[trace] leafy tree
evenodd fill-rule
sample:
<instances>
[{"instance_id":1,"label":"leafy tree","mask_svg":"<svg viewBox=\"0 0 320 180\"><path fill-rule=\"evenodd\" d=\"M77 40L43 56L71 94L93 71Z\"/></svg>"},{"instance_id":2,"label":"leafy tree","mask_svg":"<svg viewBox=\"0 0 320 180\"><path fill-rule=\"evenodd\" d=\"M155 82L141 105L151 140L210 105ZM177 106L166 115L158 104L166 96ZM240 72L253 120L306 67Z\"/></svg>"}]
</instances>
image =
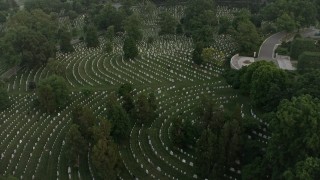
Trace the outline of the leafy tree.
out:
<instances>
[{"instance_id":1,"label":"leafy tree","mask_svg":"<svg viewBox=\"0 0 320 180\"><path fill-rule=\"evenodd\" d=\"M78 106L73 110L72 114L73 120L72 118L73 123L78 125L79 126L79 130L82 136L87 140L91 140L92 134L92 128L94 125L96 120L95 115L94 115L92 110L86 107L82 107Z\"/></svg>"},{"instance_id":2,"label":"leafy tree","mask_svg":"<svg viewBox=\"0 0 320 180\"><path fill-rule=\"evenodd\" d=\"M196 142L195 140L198 135L197 128L195 125L193 125L189 119L184 120L179 117L178 117L173 120L171 131L171 137L173 144L181 148L186 148L190 146L194 146Z\"/></svg>"},{"instance_id":3,"label":"leafy tree","mask_svg":"<svg viewBox=\"0 0 320 180\"><path fill-rule=\"evenodd\" d=\"M125 83L121 85L118 90L118 95L119 97L123 96L127 94L131 94L133 91L133 85L129 83Z\"/></svg>"},{"instance_id":4,"label":"leafy tree","mask_svg":"<svg viewBox=\"0 0 320 180\"><path fill-rule=\"evenodd\" d=\"M314 179L311 177L319 177L319 160L316 160L319 156L318 150L320 146L318 132L319 132L319 128L318 124L320 120L319 112L320 104L319 99L314 99L309 95L303 95L298 97L294 97L290 100L283 100L278 107L278 109L270 123L272 132L271 138L268 144L267 158L268 158L272 167L272 177L278 178L285 176L292 176L296 179ZM309 159L314 158L316 159Z\"/></svg>"},{"instance_id":5,"label":"leafy tree","mask_svg":"<svg viewBox=\"0 0 320 180\"><path fill-rule=\"evenodd\" d=\"M42 80L39 84L37 92L40 105L46 112L51 113L60 108L62 108L66 106L69 100L69 91L65 81L63 78L55 75L53 75L46 79Z\"/></svg>"},{"instance_id":6,"label":"leafy tree","mask_svg":"<svg viewBox=\"0 0 320 180\"><path fill-rule=\"evenodd\" d=\"M88 48L94 47L92 48L94 48L99 46L99 41L97 31L95 27L93 25L89 25L86 30L85 35L85 41Z\"/></svg>"},{"instance_id":7,"label":"leafy tree","mask_svg":"<svg viewBox=\"0 0 320 180\"><path fill-rule=\"evenodd\" d=\"M319 47L318 48L315 44L315 41L311 39L301 38L295 38L291 44L290 51L290 57L297 60L302 53L307 51L312 52L320 52Z\"/></svg>"},{"instance_id":8,"label":"leafy tree","mask_svg":"<svg viewBox=\"0 0 320 180\"><path fill-rule=\"evenodd\" d=\"M92 163L93 167L97 170L97 174L101 179L105 179L116 180L119 167L119 158L117 149L113 142L109 140L105 139L100 139L94 146L92 152Z\"/></svg>"},{"instance_id":9,"label":"leafy tree","mask_svg":"<svg viewBox=\"0 0 320 180\"><path fill-rule=\"evenodd\" d=\"M282 31L283 30L289 33L294 31L295 29L295 25L296 27L294 19L287 14L285 12L283 15L277 18L276 23L278 27L278 29Z\"/></svg>"},{"instance_id":10,"label":"leafy tree","mask_svg":"<svg viewBox=\"0 0 320 180\"><path fill-rule=\"evenodd\" d=\"M84 155L86 148L86 144L84 139L79 130L79 126L75 124L73 124L70 128L70 129L66 136L66 154L70 164L73 166L79 167L79 157L80 155Z\"/></svg>"},{"instance_id":11,"label":"leafy tree","mask_svg":"<svg viewBox=\"0 0 320 180\"><path fill-rule=\"evenodd\" d=\"M262 66L257 69L256 70L252 75L252 82L250 92L250 98L253 105L257 107L262 107L264 110L269 111L274 110L277 106L279 104L280 100L286 97L287 93L288 77L285 71L281 70L274 66L270 66L269 65L265 66Z\"/></svg>"},{"instance_id":12,"label":"leafy tree","mask_svg":"<svg viewBox=\"0 0 320 180\"><path fill-rule=\"evenodd\" d=\"M244 19L244 20L239 21L235 28L236 30L235 37L237 41L239 44L240 52L246 55L253 55L254 52L257 52L260 45L260 37L254 24L248 19Z\"/></svg>"},{"instance_id":13,"label":"leafy tree","mask_svg":"<svg viewBox=\"0 0 320 180\"><path fill-rule=\"evenodd\" d=\"M133 14L126 18L126 19L124 23L124 28L126 33L130 40L131 39L132 39L137 42L142 40L143 35L142 32L141 28L142 26L140 16L139 18L138 14Z\"/></svg>"},{"instance_id":14,"label":"leafy tree","mask_svg":"<svg viewBox=\"0 0 320 180\"><path fill-rule=\"evenodd\" d=\"M99 12L95 13L93 19L99 30L107 30L109 27L114 26L114 31L117 32L123 31L123 25L125 17L125 13L122 11L117 11L115 7L114 7L109 3L110 4L106 4Z\"/></svg>"},{"instance_id":15,"label":"leafy tree","mask_svg":"<svg viewBox=\"0 0 320 180\"><path fill-rule=\"evenodd\" d=\"M178 23L176 27L176 34L180 35L183 34L183 27L181 23Z\"/></svg>"},{"instance_id":16,"label":"leafy tree","mask_svg":"<svg viewBox=\"0 0 320 180\"><path fill-rule=\"evenodd\" d=\"M107 53L111 53L113 50L113 46L112 42L108 41L107 41L105 45L105 50Z\"/></svg>"},{"instance_id":17,"label":"leafy tree","mask_svg":"<svg viewBox=\"0 0 320 180\"><path fill-rule=\"evenodd\" d=\"M141 124L149 123L151 119L150 111L150 107L149 105L147 96L144 94L140 94L138 97L137 101L135 105L135 110L137 122Z\"/></svg>"},{"instance_id":18,"label":"leafy tree","mask_svg":"<svg viewBox=\"0 0 320 180\"><path fill-rule=\"evenodd\" d=\"M203 47L201 43L197 43L195 46L195 48L192 54L192 60L195 64L199 65L202 64L203 60L202 56L201 56L203 49Z\"/></svg>"},{"instance_id":19,"label":"leafy tree","mask_svg":"<svg viewBox=\"0 0 320 180\"><path fill-rule=\"evenodd\" d=\"M55 74L59 76L64 76L66 72L66 68L63 63L60 62L54 59L49 59L48 64L47 62L47 67L49 70L50 71Z\"/></svg>"},{"instance_id":20,"label":"leafy tree","mask_svg":"<svg viewBox=\"0 0 320 180\"><path fill-rule=\"evenodd\" d=\"M224 55L223 52L217 50L213 48L204 48L202 51L201 55L202 59L206 62L211 62L218 65L222 65L223 61L220 60L221 59L223 59ZM215 58L219 58L219 59L218 61L218 59Z\"/></svg>"},{"instance_id":21,"label":"leafy tree","mask_svg":"<svg viewBox=\"0 0 320 180\"><path fill-rule=\"evenodd\" d=\"M171 16L168 12L164 12L159 15L160 19L160 21L158 23L160 27L159 35L174 34L175 34L175 30L177 23L173 16Z\"/></svg>"},{"instance_id":22,"label":"leafy tree","mask_svg":"<svg viewBox=\"0 0 320 180\"><path fill-rule=\"evenodd\" d=\"M124 57L126 60L131 59L133 59L138 56L139 52L135 42L133 38L127 37L124 42L123 49L124 53Z\"/></svg>"},{"instance_id":23,"label":"leafy tree","mask_svg":"<svg viewBox=\"0 0 320 180\"><path fill-rule=\"evenodd\" d=\"M128 138L129 134L129 117L125 110L122 108L120 104L116 102L116 100L115 96L111 96L108 100L107 107L107 112L108 118L112 123L112 125L111 134L114 139L119 142L121 140Z\"/></svg>"},{"instance_id":24,"label":"leafy tree","mask_svg":"<svg viewBox=\"0 0 320 180\"><path fill-rule=\"evenodd\" d=\"M115 35L115 29L113 25L111 27L110 25L107 29L106 33L106 37L108 41L112 42Z\"/></svg>"},{"instance_id":25,"label":"leafy tree","mask_svg":"<svg viewBox=\"0 0 320 180\"><path fill-rule=\"evenodd\" d=\"M71 33L66 31L62 31L61 35L60 36L60 49L63 53L72 52L74 51L74 49L71 43L72 37Z\"/></svg>"},{"instance_id":26,"label":"leafy tree","mask_svg":"<svg viewBox=\"0 0 320 180\"><path fill-rule=\"evenodd\" d=\"M110 136L112 125L110 121L105 119L99 119L99 125L96 125L92 127L92 139L94 144L98 142L99 140L104 139L108 139L112 138Z\"/></svg>"},{"instance_id":27,"label":"leafy tree","mask_svg":"<svg viewBox=\"0 0 320 180\"><path fill-rule=\"evenodd\" d=\"M192 35L193 39L197 42L201 41L202 42L206 44L204 45L209 45L209 42L213 39L209 37L213 37L213 29L217 22L215 12L216 12L216 8L215 3L211 0L191 0L190 2L189 0L187 7L185 11L185 16L182 21L186 35Z\"/></svg>"},{"instance_id":28,"label":"leafy tree","mask_svg":"<svg viewBox=\"0 0 320 180\"><path fill-rule=\"evenodd\" d=\"M2 87L0 87L0 110L2 110L6 108L10 105L10 101L7 91Z\"/></svg>"},{"instance_id":29,"label":"leafy tree","mask_svg":"<svg viewBox=\"0 0 320 180\"><path fill-rule=\"evenodd\" d=\"M308 94L316 98L320 99L320 83L319 85L320 79L320 70L315 70L317 71L312 71L301 75L295 78L297 79L294 83L295 95L298 96L305 94Z\"/></svg>"},{"instance_id":30,"label":"leafy tree","mask_svg":"<svg viewBox=\"0 0 320 180\"><path fill-rule=\"evenodd\" d=\"M240 74L240 88L242 92L243 93L249 95L252 88L253 74L259 67L266 66L273 66L275 65L270 62L264 61L258 61L251 64L246 68L242 68Z\"/></svg>"}]
</instances>

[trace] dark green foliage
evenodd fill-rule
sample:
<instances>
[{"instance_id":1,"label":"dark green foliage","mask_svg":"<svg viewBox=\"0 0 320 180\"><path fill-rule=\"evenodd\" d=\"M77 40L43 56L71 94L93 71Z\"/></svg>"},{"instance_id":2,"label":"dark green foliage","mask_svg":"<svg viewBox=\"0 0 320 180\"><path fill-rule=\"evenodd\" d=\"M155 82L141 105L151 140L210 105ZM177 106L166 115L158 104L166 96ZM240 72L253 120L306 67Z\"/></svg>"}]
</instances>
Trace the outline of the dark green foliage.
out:
<instances>
[{"instance_id":1,"label":"dark green foliage","mask_svg":"<svg viewBox=\"0 0 320 180\"><path fill-rule=\"evenodd\" d=\"M137 42L142 40L143 35L142 33L141 26L142 28L141 20L138 14L133 14L126 18L126 19L124 23L124 28L128 37L131 39L132 39Z\"/></svg>"},{"instance_id":2,"label":"dark green foliage","mask_svg":"<svg viewBox=\"0 0 320 180\"><path fill-rule=\"evenodd\" d=\"M252 88L253 74L259 67L266 66L274 66L274 64L270 62L264 61L258 61L254 63L253 63L247 67L241 69L239 73L240 79L240 88L242 92L243 93L249 95Z\"/></svg>"},{"instance_id":3,"label":"dark green foliage","mask_svg":"<svg viewBox=\"0 0 320 180\"><path fill-rule=\"evenodd\" d=\"M124 83L126 84L122 84L119 88L118 91L118 95L119 97L123 96L127 94L131 94L133 90L133 85L129 83Z\"/></svg>"},{"instance_id":4,"label":"dark green foliage","mask_svg":"<svg viewBox=\"0 0 320 180\"><path fill-rule=\"evenodd\" d=\"M5 12L1 12L0 10L0 23L2 23L6 22L7 18L7 14Z\"/></svg>"},{"instance_id":5,"label":"dark green foliage","mask_svg":"<svg viewBox=\"0 0 320 180\"><path fill-rule=\"evenodd\" d=\"M233 21L234 25L235 32L232 33L239 44L240 55L241 54L249 56L253 56L254 52L258 52L260 46L261 40L257 30L255 26L250 20L250 15L249 13L248 15L246 11L242 11L237 14L237 18Z\"/></svg>"},{"instance_id":6,"label":"dark green foliage","mask_svg":"<svg viewBox=\"0 0 320 180\"><path fill-rule=\"evenodd\" d=\"M99 46L99 41L97 32L96 28L92 25L89 25L86 29L85 35L85 39L86 45L87 47L92 48L92 47L94 48Z\"/></svg>"},{"instance_id":7,"label":"dark green foliage","mask_svg":"<svg viewBox=\"0 0 320 180\"><path fill-rule=\"evenodd\" d=\"M74 51L74 49L72 45L71 44L72 37L71 33L66 31L62 31L62 33L60 35L60 49L63 53L72 52Z\"/></svg>"},{"instance_id":8,"label":"dark green foliage","mask_svg":"<svg viewBox=\"0 0 320 180\"><path fill-rule=\"evenodd\" d=\"M203 60L202 55L201 56L203 49L203 45L200 43L196 43L195 48L192 54L192 60L195 64L199 65L202 64Z\"/></svg>"},{"instance_id":9,"label":"dark green foliage","mask_svg":"<svg viewBox=\"0 0 320 180\"><path fill-rule=\"evenodd\" d=\"M10 105L10 101L9 96L6 90L2 87L0 87L0 110L2 110L6 108Z\"/></svg>"},{"instance_id":10,"label":"dark green foliage","mask_svg":"<svg viewBox=\"0 0 320 180\"><path fill-rule=\"evenodd\" d=\"M175 34L175 30L177 23L173 16L171 16L168 12L164 12L159 15L160 19L160 21L158 23L160 27L159 35Z\"/></svg>"},{"instance_id":11,"label":"dark green foliage","mask_svg":"<svg viewBox=\"0 0 320 180\"><path fill-rule=\"evenodd\" d=\"M178 23L176 27L176 34L180 35L183 34L183 27L181 23Z\"/></svg>"},{"instance_id":12,"label":"dark green foliage","mask_svg":"<svg viewBox=\"0 0 320 180\"><path fill-rule=\"evenodd\" d=\"M78 106L73 110L72 115L72 119L73 123L78 125L79 126L79 130L82 136L87 140L91 140L92 134L92 129L95 124L96 118L92 110L86 107L82 107Z\"/></svg>"},{"instance_id":13,"label":"dark green foliage","mask_svg":"<svg viewBox=\"0 0 320 180\"><path fill-rule=\"evenodd\" d=\"M299 97L295 97L290 100L285 100L281 102L275 115L270 124L272 132L271 140L268 144L268 158L272 167L272 177L291 176L295 179L315 179L319 178L319 153L318 149L320 148L319 133L319 125L320 117L319 113L320 103L318 99L314 99L308 95L304 95ZM303 169L305 170L303 174Z\"/></svg>"},{"instance_id":14,"label":"dark green foliage","mask_svg":"<svg viewBox=\"0 0 320 180\"><path fill-rule=\"evenodd\" d=\"M182 21L186 35L192 35L193 39L197 42L202 42L206 45L209 45L210 41L212 41L213 33L214 26L215 26L217 22L216 17L216 8L215 3L211 0L190 0L187 6L185 16Z\"/></svg>"},{"instance_id":15,"label":"dark green foliage","mask_svg":"<svg viewBox=\"0 0 320 180\"><path fill-rule=\"evenodd\" d=\"M118 143L120 140L124 140L128 138L129 136L129 117L127 113L126 112L116 100L116 98L115 96L111 96L108 98L107 107L107 114L108 118L111 122L112 124L111 135Z\"/></svg>"},{"instance_id":16,"label":"dark green foliage","mask_svg":"<svg viewBox=\"0 0 320 180\"><path fill-rule=\"evenodd\" d=\"M19 11L10 18L6 26L7 30L3 37L0 40L0 58L4 61L10 66L19 65L25 65L31 67L38 66L42 65L46 63L50 57L54 57L55 53L55 45L54 47L55 39L55 34L57 29L56 22L52 20L50 16L39 10L35 10L30 12L24 11Z\"/></svg>"},{"instance_id":17,"label":"dark green foliage","mask_svg":"<svg viewBox=\"0 0 320 180\"><path fill-rule=\"evenodd\" d=\"M318 48L315 44L315 41L311 39L295 38L291 45L290 54L291 58L295 59L297 60L302 53L306 51L315 52L320 51L319 46Z\"/></svg>"},{"instance_id":18,"label":"dark green foliage","mask_svg":"<svg viewBox=\"0 0 320 180\"><path fill-rule=\"evenodd\" d=\"M111 27L110 25L107 29L106 33L106 37L108 41L112 42L115 35L115 29L113 25Z\"/></svg>"},{"instance_id":19,"label":"dark green foliage","mask_svg":"<svg viewBox=\"0 0 320 180\"><path fill-rule=\"evenodd\" d=\"M138 56L139 52L137 47L136 44L135 40L129 37L127 37L124 42L123 48L124 54L124 58L127 60L132 59L132 60L136 57Z\"/></svg>"},{"instance_id":20,"label":"dark green foliage","mask_svg":"<svg viewBox=\"0 0 320 180\"><path fill-rule=\"evenodd\" d=\"M79 130L79 126L75 124L73 124L69 130L69 131L66 136L66 156L68 159L71 166L74 166L79 167L79 157L80 155L84 155L86 150L86 145L85 140L81 134Z\"/></svg>"},{"instance_id":21,"label":"dark green foliage","mask_svg":"<svg viewBox=\"0 0 320 180\"><path fill-rule=\"evenodd\" d=\"M113 50L113 43L109 41L107 41L105 45L105 50L107 53L111 53Z\"/></svg>"},{"instance_id":22,"label":"dark green foliage","mask_svg":"<svg viewBox=\"0 0 320 180\"><path fill-rule=\"evenodd\" d=\"M94 21L97 26L99 30L107 30L107 32L109 28L113 26L114 28L114 32L118 32L123 31L123 24L125 17L125 13L122 11L117 11L115 7L111 6L111 4L107 4L107 5L96 14L95 13Z\"/></svg>"},{"instance_id":23,"label":"dark green foliage","mask_svg":"<svg viewBox=\"0 0 320 180\"><path fill-rule=\"evenodd\" d=\"M37 91L38 98L40 105L40 107L44 110L49 113L53 113L54 111L65 107L67 104L69 100L69 91L65 81L63 78L55 75L53 75L46 79L42 80L39 84Z\"/></svg>"},{"instance_id":24,"label":"dark green foliage","mask_svg":"<svg viewBox=\"0 0 320 180\"><path fill-rule=\"evenodd\" d=\"M243 144L243 127L240 107L236 108L233 114L231 115L225 112L221 109L215 108L213 104L210 100L203 98L202 102L199 107L200 110L199 113L203 131L197 143L196 148L196 154L197 158L195 166L197 169L201 178L218 179L223 178L223 174L228 171L228 167L233 166L236 160L240 158L242 148Z\"/></svg>"},{"instance_id":25,"label":"dark green foliage","mask_svg":"<svg viewBox=\"0 0 320 180\"><path fill-rule=\"evenodd\" d=\"M311 70L320 69L320 52L311 52L305 51L307 52L303 52L299 57L298 64L298 70L303 71Z\"/></svg>"},{"instance_id":26,"label":"dark green foliage","mask_svg":"<svg viewBox=\"0 0 320 180\"><path fill-rule=\"evenodd\" d=\"M93 146L92 153L92 161L93 169L94 167L97 171L98 178L112 180L116 180L118 175L119 169L119 154L116 146L111 140L105 139L101 139Z\"/></svg>"},{"instance_id":27,"label":"dark green foliage","mask_svg":"<svg viewBox=\"0 0 320 180\"><path fill-rule=\"evenodd\" d=\"M152 92L149 96L142 94L138 95L138 97L135 104L135 111L134 116L139 124L148 124L152 122L157 116L156 112L157 106L157 104L154 96Z\"/></svg>"},{"instance_id":28,"label":"dark green foliage","mask_svg":"<svg viewBox=\"0 0 320 180\"><path fill-rule=\"evenodd\" d=\"M314 71L308 72L297 77L296 83L295 81L294 83L295 95L298 96L305 94L308 94L316 98L320 99L320 70L318 70Z\"/></svg>"},{"instance_id":29,"label":"dark green foliage","mask_svg":"<svg viewBox=\"0 0 320 180\"><path fill-rule=\"evenodd\" d=\"M105 120L100 120L100 126L94 126L93 129L94 144L92 149L91 156L92 164L99 178L104 179L108 179L113 180L117 179L117 176L119 172L119 154L118 152L117 147L110 136L111 123L109 121Z\"/></svg>"},{"instance_id":30,"label":"dark green foliage","mask_svg":"<svg viewBox=\"0 0 320 180\"><path fill-rule=\"evenodd\" d=\"M288 94L287 91L288 77L285 71L281 70L274 66L270 66L269 65L265 66L262 66L256 69L252 75L252 80L250 92L250 98L253 105L257 107L260 107L267 111L271 111L275 109L281 100L281 99L286 98L287 94Z\"/></svg>"},{"instance_id":31,"label":"dark green foliage","mask_svg":"<svg viewBox=\"0 0 320 180\"><path fill-rule=\"evenodd\" d=\"M195 140L198 135L198 131L196 126L192 124L193 123L189 120L188 119L184 120L179 117L178 117L173 120L171 131L171 138L174 145L180 148L187 148L190 146L194 146L196 142L196 140Z\"/></svg>"},{"instance_id":32,"label":"dark green foliage","mask_svg":"<svg viewBox=\"0 0 320 180\"><path fill-rule=\"evenodd\" d=\"M317 6L315 6L313 1L298 0L290 1L275 0L273 3L268 3L267 6L262 9L261 14L264 20L269 21L274 21L274 22L284 14L290 15L290 18L283 18L290 21L295 21L293 22L288 22L291 24L295 24L296 28L307 27L316 23L317 14Z\"/></svg>"}]
</instances>

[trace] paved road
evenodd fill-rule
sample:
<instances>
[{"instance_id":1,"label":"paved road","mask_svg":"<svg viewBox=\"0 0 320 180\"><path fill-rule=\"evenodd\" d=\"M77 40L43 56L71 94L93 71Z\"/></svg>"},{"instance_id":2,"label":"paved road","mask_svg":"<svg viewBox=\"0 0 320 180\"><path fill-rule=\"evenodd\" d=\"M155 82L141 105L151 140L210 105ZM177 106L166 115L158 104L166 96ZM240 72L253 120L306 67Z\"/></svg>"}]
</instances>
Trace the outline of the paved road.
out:
<instances>
[{"instance_id":1,"label":"paved road","mask_svg":"<svg viewBox=\"0 0 320 180\"><path fill-rule=\"evenodd\" d=\"M271 60L274 59L274 51L276 47L276 45L282 43L280 42L283 37L285 37L286 33L284 32L280 32L275 34L274 34L267 38L262 44L259 51L258 58L259 59Z\"/></svg>"}]
</instances>

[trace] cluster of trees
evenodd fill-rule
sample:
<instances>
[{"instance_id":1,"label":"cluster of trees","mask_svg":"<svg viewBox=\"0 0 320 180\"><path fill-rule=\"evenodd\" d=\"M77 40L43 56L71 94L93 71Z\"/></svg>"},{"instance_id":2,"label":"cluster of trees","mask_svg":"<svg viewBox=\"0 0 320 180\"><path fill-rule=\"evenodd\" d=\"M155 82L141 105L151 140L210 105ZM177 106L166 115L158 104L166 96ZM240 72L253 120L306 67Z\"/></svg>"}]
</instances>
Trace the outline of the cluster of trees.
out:
<instances>
[{"instance_id":1,"label":"cluster of trees","mask_svg":"<svg viewBox=\"0 0 320 180\"><path fill-rule=\"evenodd\" d=\"M119 88L118 93L118 97L122 99L123 101L122 106L123 108L128 114L131 119L139 124L143 124L148 125L152 123L152 122L158 115L156 111L157 109L157 102L154 93L150 93L147 95L144 93L138 94L136 100L133 99L133 86L130 84L124 84Z\"/></svg>"},{"instance_id":2,"label":"cluster of trees","mask_svg":"<svg viewBox=\"0 0 320 180\"><path fill-rule=\"evenodd\" d=\"M319 0L312 0L308 1L302 0L296 0L288 1L276 0L269 3L262 9L260 13L261 17L260 19L266 21L270 21L276 24L279 31L283 30L288 32L292 32L297 29L310 26L315 24L317 19L319 7L315 6L316 3L319 4Z\"/></svg>"},{"instance_id":3,"label":"cluster of trees","mask_svg":"<svg viewBox=\"0 0 320 180\"><path fill-rule=\"evenodd\" d=\"M120 165L119 156L116 145L110 135L112 126L109 120L101 119L97 119L93 113L89 108L85 107L81 107L77 106L74 110L72 114L72 124L68 133L66 137L66 146L67 148L66 153L69 163L74 169L78 170L81 157L86 157L87 152L90 151L91 155L91 160L93 167L96 171L99 178L104 179L116 179L119 171Z\"/></svg>"},{"instance_id":4,"label":"cluster of trees","mask_svg":"<svg viewBox=\"0 0 320 180\"><path fill-rule=\"evenodd\" d=\"M8 20L7 25L8 30L2 38L1 36L0 42L1 60L5 62L10 65L26 65L30 67L38 66L46 63L50 57L55 57L55 37L57 28L56 22L52 20L50 16L40 10L35 10L30 12L26 11L19 11Z\"/></svg>"},{"instance_id":5,"label":"cluster of trees","mask_svg":"<svg viewBox=\"0 0 320 180\"><path fill-rule=\"evenodd\" d=\"M238 105L232 113L224 111L224 109L215 107L214 103L210 100L208 98L204 98L201 103L199 107L200 122L200 126L202 130L200 137L197 141L196 146L196 154L197 158L196 163L196 167L200 176L204 178L215 179L222 179L225 177L223 175L227 172L230 166L234 166L236 163L236 161L240 161L243 143L243 135L244 129L242 120L240 107Z\"/></svg>"},{"instance_id":6,"label":"cluster of trees","mask_svg":"<svg viewBox=\"0 0 320 180\"><path fill-rule=\"evenodd\" d=\"M41 81L40 82L37 88L38 104L42 109L48 113L52 113L59 109L63 108L68 104L69 100L69 90L67 85L65 81L62 77L55 75L53 75L49 77L48 78Z\"/></svg>"},{"instance_id":7,"label":"cluster of trees","mask_svg":"<svg viewBox=\"0 0 320 180\"><path fill-rule=\"evenodd\" d=\"M267 111L271 111L275 110L281 99L285 98L290 97L291 91L291 85L289 79L289 75L283 70L279 69L271 62L259 61L254 63L247 67L242 68L240 71L235 71L231 70L226 74L227 80L235 89L240 89L242 93L250 97L251 102L254 107L261 108Z\"/></svg>"},{"instance_id":8,"label":"cluster of trees","mask_svg":"<svg viewBox=\"0 0 320 180\"><path fill-rule=\"evenodd\" d=\"M230 112L225 110L223 107L217 107L211 99L207 97L203 97L196 112L200 118L193 122L189 118L183 119L181 118L181 114L173 120L171 132L171 138L174 145L180 148L187 148L194 147L196 156L195 166L197 173L201 178L214 179L224 179L224 174L228 172L230 167L236 166L237 161L242 161L245 132L247 129L247 123L242 119L240 106L236 106L234 110Z\"/></svg>"},{"instance_id":9,"label":"cluster of trees","mask_svg":"<svg viewBox=\"0 0 320 180\"><path fill-rule=\"evenodd\" d=\"M251 149L251 162L243 167L242 175L243 179L306 179L310 180L320 178L320 165L318 149L320 145L318 138L318 134L319 128L318 124L320 120L319 110L320 103L318 98L314 98L309 95L303 95L294 97L290 100L283 100L274 113L268 114L266 120L269 120L270 125L271 137L264 152L259 151L260 148Z\"/></svg>"}]
</instances>

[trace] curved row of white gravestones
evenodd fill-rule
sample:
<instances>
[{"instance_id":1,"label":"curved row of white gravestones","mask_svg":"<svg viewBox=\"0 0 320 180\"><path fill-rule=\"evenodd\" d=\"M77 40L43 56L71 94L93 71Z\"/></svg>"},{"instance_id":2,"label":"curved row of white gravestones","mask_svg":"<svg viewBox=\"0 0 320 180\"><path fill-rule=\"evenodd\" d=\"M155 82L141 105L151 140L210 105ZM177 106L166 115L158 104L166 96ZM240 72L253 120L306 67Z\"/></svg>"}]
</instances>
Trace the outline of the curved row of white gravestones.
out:
<instances>
[{"instance_id":1,"label":"curved row of white gravestones","mask_svg":"<svg viewBox=\"0 0 320 180\"><path fill-rule=\"evenodd\" d=\"M53 142L53 145L56 141L56 140ZM51 134L50 137L52 136ZM51 140L50 142L52 142ZM41 155L40 157L42 157ZM54 129L54 131L55 131L55 130ZM57 138L56 137L56 139L57 139ZM39 167L39 166L38 165L38 167Z\"/></svg>"}]
</instances>

